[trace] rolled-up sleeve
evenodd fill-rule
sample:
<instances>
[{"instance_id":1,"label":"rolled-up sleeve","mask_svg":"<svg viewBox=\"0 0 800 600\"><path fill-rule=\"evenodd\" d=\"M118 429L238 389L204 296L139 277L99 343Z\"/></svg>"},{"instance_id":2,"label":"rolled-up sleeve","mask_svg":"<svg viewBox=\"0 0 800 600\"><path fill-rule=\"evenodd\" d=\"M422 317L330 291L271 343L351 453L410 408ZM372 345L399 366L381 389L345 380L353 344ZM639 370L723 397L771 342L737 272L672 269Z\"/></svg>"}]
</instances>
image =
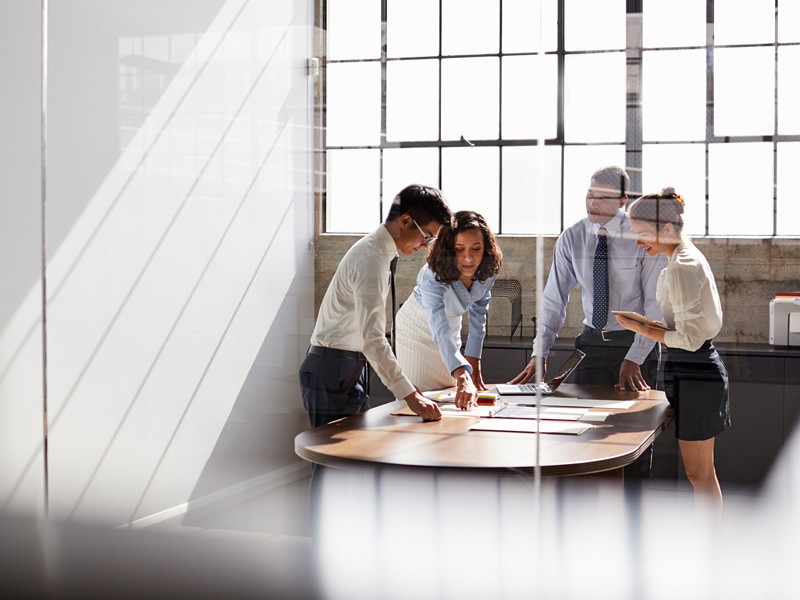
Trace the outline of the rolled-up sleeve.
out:
<instances>
[{"instance_id":1,"label":"rolled-up sleeve","mask_svg":"<svg viewBox=\"0 0 800 600\"><path fill-rule=\"evenodd\" d=\"M449 286L434 280L433 276L427 277L419 276L417 287L419 301L426 314L431 333L438 347L443 361L451 374L457 367L464 366L470 374L473 370L461 352L453 334L446 312L444 298Z\"/></svg>"},{"instance_id":2,"label":"rolled-up sleeve","mask_svg":"<svg viewBox=\"0 0 800 600\"><path fill-rule=\"evenodd\" d=\"M494 277L486 281L486 288L483 297L472 303L469 308L469 331L465 351L466 356L480 359L482 355L482 348L486 333L486 325L489 306L491 299L491 290L494 283Z\"/></svg>"}]
</instances>

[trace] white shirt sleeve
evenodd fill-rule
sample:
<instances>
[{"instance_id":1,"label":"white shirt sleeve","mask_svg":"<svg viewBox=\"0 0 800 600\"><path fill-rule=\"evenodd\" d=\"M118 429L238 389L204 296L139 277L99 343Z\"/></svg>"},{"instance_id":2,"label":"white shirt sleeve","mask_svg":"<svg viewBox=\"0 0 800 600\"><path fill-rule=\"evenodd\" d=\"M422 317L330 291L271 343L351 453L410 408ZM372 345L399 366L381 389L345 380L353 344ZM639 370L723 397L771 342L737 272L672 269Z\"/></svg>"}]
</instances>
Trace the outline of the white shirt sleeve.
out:
<instances>
[{"instance_id":1,"label":"white shirt sleeve","mask_svg":"<svg viewBox=\"0 0 800 600\"><path fill-rule=\"evenodd\" d=\"M706 284L706 279L702 268L696 264L684 264L678 263L671 266L665 274L665 282L669 302L672 308L675 324L675 330L666 332L664 337L666 346L692 351L696 351L710 337L708 329L706 316L703 307L703 289Z\"/></svg>"},{"instance_id":2,"label":"white shirt sleeve","mask_svg":"<svg viewBox=\"0 0 800 600\"><path fill-rule=\"evenodd\" d=\"M404 376L386 337L386 300L389 284L388 266L381 256L365 256L354 268L353 276L356 322L360 325L363 342L363 353L383 383L399 400L416 390L410 380Z\"/></svg>"}]
</instances>

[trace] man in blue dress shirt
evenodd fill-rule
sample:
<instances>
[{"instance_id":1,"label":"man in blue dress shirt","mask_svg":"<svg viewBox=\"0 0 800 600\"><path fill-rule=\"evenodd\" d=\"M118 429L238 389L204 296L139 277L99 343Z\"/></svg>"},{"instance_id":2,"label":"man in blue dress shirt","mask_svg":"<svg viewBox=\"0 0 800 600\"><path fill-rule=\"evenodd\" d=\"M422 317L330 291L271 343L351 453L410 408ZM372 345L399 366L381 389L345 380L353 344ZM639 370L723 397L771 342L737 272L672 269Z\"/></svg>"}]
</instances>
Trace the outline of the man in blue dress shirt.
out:
<instances>
[{"instance_id":1,"label":"man in blue dress shirt","mask_svg":"<svg viewBox=\"0 0 800 600\"><path fill-rule=\"evenodd\" d=\"M617 166L609 166L594 172L586 198L587 216L562 232L555 244L553 264L542 297L543 309L530 362L511 383L525 383L535 376L537 354L542 357L543 380L547 369L547 356L564 322L570 293L577 285L581 285L584 330L576 339L575 345L587 355L572 375L575 383L614 385L620 389L645 390L655 386L660 352L655 342L645 337L623 329L611 314L613 310L635 311L657 321L662 317L655 295L657 280L667 261L665 256L650 257L637 245L624 209L630 180L624 169ZM595 256L599 249L604 262L599 271Z\"/></svg>"}]
</instances>

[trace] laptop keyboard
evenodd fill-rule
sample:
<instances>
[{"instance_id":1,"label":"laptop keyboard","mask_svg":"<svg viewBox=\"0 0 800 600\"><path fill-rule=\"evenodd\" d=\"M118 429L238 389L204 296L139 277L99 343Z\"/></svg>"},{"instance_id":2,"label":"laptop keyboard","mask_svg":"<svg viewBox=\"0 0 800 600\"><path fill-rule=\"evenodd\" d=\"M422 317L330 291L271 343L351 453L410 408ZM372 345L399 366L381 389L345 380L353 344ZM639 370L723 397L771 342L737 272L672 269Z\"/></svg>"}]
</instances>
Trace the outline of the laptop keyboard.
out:
<instances>
[{"instance_id":1,"label":"laptop keyboard","mask_svg":"<svg viewBox=\"0 0 800 600\"><path fill-rule=\"evenodd\" d=\"M552 393L552 390L548 384L542 381L541 387L537 387L537 383L518 384L498 384L496 387L498 394L517 395L535 395L539 389L543 395Z\"/></svg>"},{"instance_id":2,"label":"laptop keyboard","mask_svg":"<svg viewBox=\"0 0 800 600\"><path fill-rule=\"evenodd\" d=\"M518 384L517 386L522 393L528 393L535 394L538 387L536 383L529 383L525 384Z\"/></svg>"}]
</instances>

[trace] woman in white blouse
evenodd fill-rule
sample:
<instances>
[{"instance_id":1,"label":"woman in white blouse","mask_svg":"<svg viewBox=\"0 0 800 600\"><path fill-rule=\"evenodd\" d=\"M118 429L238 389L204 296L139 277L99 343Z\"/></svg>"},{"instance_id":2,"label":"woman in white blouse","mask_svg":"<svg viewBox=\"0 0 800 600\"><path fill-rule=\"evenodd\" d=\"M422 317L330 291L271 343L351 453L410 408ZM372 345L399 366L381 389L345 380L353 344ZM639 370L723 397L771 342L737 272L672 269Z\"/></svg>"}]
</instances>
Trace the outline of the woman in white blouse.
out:
<instances>
[{"instance_id":1,"label":"woman in white blouse","mask_svg":"<svg viewBox=\"0 0 800 600\"><path fill-rule=\"evenodd\" d=\"M722 497L714 466L714 437L730 426L730 415L727 372L711 341L722 326L722 309L713 274L705 257L690 240L682 235L684 199L668 186L659 193L644 195L633 203L628 209L632 229L637 238L637 243L650 255L665 254L670 258L667 266L660 274L656 293L668 330L664 331L617 315L620 325L667 345L664 373L665 392L676 413L676 434L687 475L695 491L695 497L709 502L717 513L722 509Z\"/></svg>"},{"instance_id":2,"label":"woman in white blouse","mask_svg":"<svg viewBox=\"0 0 800 600\"><path fill-rule=\"evenodd\" d=\"M460 211L454 215L454 227L443 227L437 240L430 248L426 263L419 272L414 290L397 314L396 355L403 371L420 390L434 390L456 386L456 406L465 409L475 402L478 392L486 389L482 378L480 361L492 288L502 264L502 253L483 216L473 211ZM461 328L462 316L469 312L469 329L465 352L461 353Z\"/></svg>"}]
</instances>

